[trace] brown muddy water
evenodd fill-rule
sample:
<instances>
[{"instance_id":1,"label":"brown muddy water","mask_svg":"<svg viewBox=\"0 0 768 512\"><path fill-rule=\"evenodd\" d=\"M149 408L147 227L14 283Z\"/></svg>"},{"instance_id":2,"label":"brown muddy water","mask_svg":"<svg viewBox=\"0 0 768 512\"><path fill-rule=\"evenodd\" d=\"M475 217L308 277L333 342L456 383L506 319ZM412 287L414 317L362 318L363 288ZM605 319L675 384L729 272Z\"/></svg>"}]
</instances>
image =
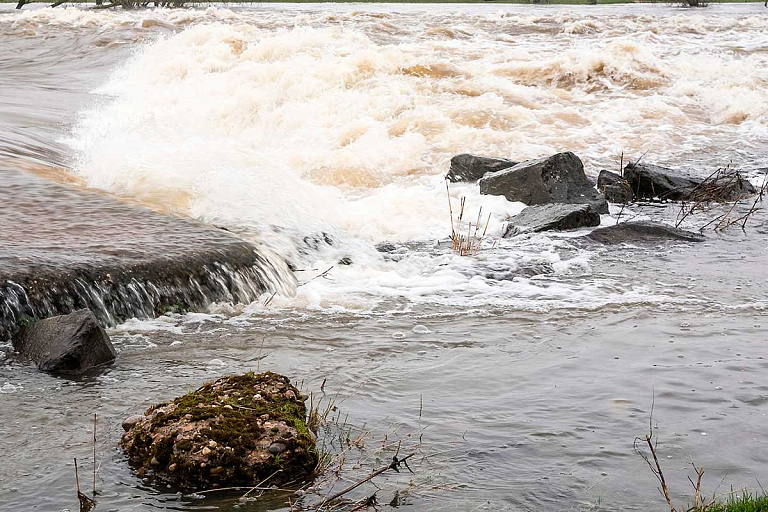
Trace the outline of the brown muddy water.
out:
<instances>
[{"instance_id":1,"label":"brown muddy water","mask_svg":"<svg viewBox=\"0 0 768 512\"><path fill-rule=\"evenodd\" d=\"M137 478L116 447L122 419L225 373L269 369L286 374L316 396L337 397L342 423L372 431L359 465L347 468L346 478L355 480L391 456L380 440L422 441L414 473L377 478L384 509L397 491L408 496L403 506L415 510L663 510L654 479L632 448L634 437L646 433L652 401L662 463L679 502L691 493L686 477L691 460L705 467L708 493L768 482L768 382L767 313L768 217L759 210L745 231L708 232L707 243L603 247L586 243L582 232L497 241L503 218L523 205L480 195L473 185L456 185L449 193L493 214L484 250L475 258L454 257L446 245L450 227L442 175L452 154L470 152L523 159L570 149L583 158L588 174L617 167L622 154L706 174L729 163L761 184L768 162L768 19L761 4L718 5L695 11L660 5L580 7L476 5L317 5L97 12L76 8L14 11L3 3L0 19L0 168L19 169L227 228L294 263L301 286L264 306L267 296L249 305L216 304L208 312L126 322L110 331L120 358L102 375L70 380L47 376L0 349L0 505L3 510L76 510L72 458L89 459L92 413L99 414L99 510L278 510L286 506L279 498L238 503L239 494L181 495ZM16 226L7 207L0 215L9 245L36 226ZM630 215L675 222L677 210L631 207ZM685 227L698 228L710 219L704 216L687 219ZM331 429L320 437L330 444L338 432ZM617 210L602 220L615 223Z\"/></svg>"}]
</instances>

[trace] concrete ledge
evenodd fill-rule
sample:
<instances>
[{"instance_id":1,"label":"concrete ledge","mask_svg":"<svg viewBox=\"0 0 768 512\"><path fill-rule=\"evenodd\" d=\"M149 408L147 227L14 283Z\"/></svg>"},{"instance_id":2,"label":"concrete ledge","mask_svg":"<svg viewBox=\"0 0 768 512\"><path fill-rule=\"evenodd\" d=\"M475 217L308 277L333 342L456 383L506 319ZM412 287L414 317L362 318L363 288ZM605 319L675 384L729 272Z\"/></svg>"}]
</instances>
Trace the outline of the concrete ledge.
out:
<instances>
[{"instance_id":1,"label":"concrete ledge","mask_svg":"<svg viewBox=\"0 0 768 512\"><path fill-rule=\"evenodd\" d=\"M190 220L167 216L94 192L61 185L21 172L0 170L0 323L0 339L8 339L17 331L20 324L34 319L70 313L83 308L89 308L105 327L132 317L151 318L171 309L201 309L216 301L251 302L267 291L292 287L296 282L284 262L260 254L248 243L223 230L205 226Z\"/></svg>"}]
</instances>

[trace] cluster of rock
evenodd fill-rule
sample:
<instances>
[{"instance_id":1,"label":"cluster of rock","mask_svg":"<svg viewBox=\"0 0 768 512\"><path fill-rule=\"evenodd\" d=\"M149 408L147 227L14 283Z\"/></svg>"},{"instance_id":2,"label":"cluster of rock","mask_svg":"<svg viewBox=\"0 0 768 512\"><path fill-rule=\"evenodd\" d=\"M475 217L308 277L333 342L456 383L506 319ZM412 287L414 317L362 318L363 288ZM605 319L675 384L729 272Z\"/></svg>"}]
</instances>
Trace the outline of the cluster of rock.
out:
<instances>
[{"instance_id":1,"label":"cluster of rock","mask_svg":"<svg viewBox=\"0 0 768 512\"><path fill-rule=\"evenodd\" d=\"M130 417L123 422L124 433L120 443L139 475L151 477L159 482L190 490L227 486L253 486L269 478L269 485L295 481L311 474L318 462L315 434L307 427L305 397L284 376L267 372L221 378L168 403L153 406L143 415ZM23 327L14 341L14 347L20 357L34 361L42 371L75 376L102 367L114 362L116 355L108 335L90 310L84 309L71 314L34 321Z\"/></svg>"},{"instance_id":2,"label":"cluster of rock","mask_svg":"<svg viewBox=\"0 0 768 512\"><path fill-rule=\"evenodd\" d=\"M503 237L548 230L567 230L600 226L600 215L609 213L608 203L624 204L637 200L661 200L682 201L692 197L701 189L706 180L690 176L660 166L636 162L627 164L621 175L605 170L600 171L597 186L586 176L582 161L572 152L563 152L544 158L521 162L500 158L493 158L464 154L453 156L446 179L453 182L477 181L482 195L503 195L507 200L528 205L520 214L509 218ZM629 239L642 241L664 239L675 239L689 241L702 241L702 236L657 223L645 222L627 222L619 225L595 230L591 239L605 243L614 243ZM736 200L756 193L755 188L747 181L740 178L725 180L725 175L717 200Z\"/></svg>"},{"instance_id":3,"label":"cluster of rock","mask_svg":"<svg viewBox=\"0 0 768 512\"><path fill-rule=\"evenodd\" d=\"M310 475L318 463L315 435L307 428L305 399L286 377L270 372L226 377L207 383L200 388L169 403L153 406L142 416L133 416L124 421L121 445L141 477L147 476L158 482L189 490L228 486L254 486L263 481L268 485L278 485Z\"/></svg>"}]
</instances>

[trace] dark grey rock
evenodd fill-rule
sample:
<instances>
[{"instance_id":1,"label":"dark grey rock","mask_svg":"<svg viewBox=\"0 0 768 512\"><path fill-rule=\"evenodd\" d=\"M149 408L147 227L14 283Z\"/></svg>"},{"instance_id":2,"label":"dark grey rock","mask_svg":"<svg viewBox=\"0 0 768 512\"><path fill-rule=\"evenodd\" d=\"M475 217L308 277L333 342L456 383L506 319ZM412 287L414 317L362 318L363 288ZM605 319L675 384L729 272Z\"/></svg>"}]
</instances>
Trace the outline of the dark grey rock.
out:
<instances>
[{"instance_id":1,"label":"dark grey rock","mask_svg":"<svg viewBox=\"0 0 768 512\"><path fill-rule=\"evenodd\" d=\"M667 168L651 164L641 163L629 163L625 168L623 174L624 179L629 183L633 194L637 198L650 199L655 197L674 201L687 199L693 190L703 181Z\"/></svg>"},{"instance_id":2,"label":"dark grey rock","mask_svg":"<svg viewBox=\"0 0 768 512\"><path fill-rule=\"evenodd\" d=\"M513 166L518 163L507 159L483 157L469 154L460 154L451 158L451 162L450 169L445 178L453 182L472 181L476 181L483 177L487 173L499 171Z\"/></svg>"},{"instance_id":3,"label":"dark grey rock","mask_svg":"<svg viewBox=\"0 0 768 512\"><path fill-rule=\"evenodd\" d=\"M505 237L509 237L524 233L537 232L548 230L567 230L585 227L592 227L600 225L600 215L592 209L590 204L548 204L530 206L526 208L519 214L509 219L509 223L503 235Z\"/></svg>"},{"instance_id":4,"label":"dark grey rock","mask_svg":"<svg viewBox=\"0 0 768 512\"><path fill-rule=\"evenodd\" d=\"M511 168L489 174L479 181L481 194L490 195L503 195L508 201L519 201L529 205L556 203L573 204L591 204L596 213L608 213L608 205L605 197L594 189L593 185L585 175L582 161L572 152L564 152L545 158L523 162Z\"/></svg>"},{"instance_id":5,"label":"dark grey rock","mask_svg":"<svg viewBox=\"0 0 768 512\"><path fill-rule=\"evenodd\" d=\"M66 315L52 317L38 321L22 329L13 346L22 356L35 362L41 370L48 372L75 375L81 374L90 369L111 363L115 360L116 353L105 330L101 327L90 310L85 309Z\"/></svg>"},{"instance_id":6,"label":"dark grey rock","mask_svg":"<svg viewBox=\"0 0 768 512\"><path fill-rule=\"evenodd\" d=\"M606 244L616 244L630 242L686 241L693 242L701 242L707 239L702 235L660 223L648 221L631 221L593 230L587 237L594 241Z\"/></svg>"},{"instance_id":7,"label":"dark grey rock","mask_svg":"<svg viewBox=\"0 0 768 512\"><path fill-rule=\"evenodd\" d=\"M274 443L269 446L268 450L270 454L276 455L285 452L287 448L284 444L280 443Z\"/></svg>"},{"instance_id":8,"label":"dark grey rock","mask_svg":"<svg viewBox=\"0 0 768 512\"><path fill-rule=\"evenodd\" d=\"M397 250L397 246L391 243L385 242L376 245L375 247L378 252L387 253L393 252Z\"/></svg>"},{"instance_id":9,"label":"dark grey rock","mask_svg":"<svg viewBox=\"0 0 768 512\"><path fill-rule=\"evenodd\" d=\"M597 182L597 190L605 195L606 200L612 203L625 204L632 200L632 190L628 182L621 175L605 170L601 170Z\"/></svg>"},{"instance_id":10,"label":"dark grey rock","mask_svg":"<svg viewBox=\"0 0 768 512\"><path fill-rule=\"evenodd\" d=\"M629 163L624 170L624 177L629 183L634 196L643 199L657 198L666 200L677 201L700 199L718 202L733 201L753 195L757 193L756 188L739 174L735 172L725 172L707 179L707 185L705 189L699 188L706 179L690 176L664 167L641 163L637 164Z\"/></svg>"}]
</instances>

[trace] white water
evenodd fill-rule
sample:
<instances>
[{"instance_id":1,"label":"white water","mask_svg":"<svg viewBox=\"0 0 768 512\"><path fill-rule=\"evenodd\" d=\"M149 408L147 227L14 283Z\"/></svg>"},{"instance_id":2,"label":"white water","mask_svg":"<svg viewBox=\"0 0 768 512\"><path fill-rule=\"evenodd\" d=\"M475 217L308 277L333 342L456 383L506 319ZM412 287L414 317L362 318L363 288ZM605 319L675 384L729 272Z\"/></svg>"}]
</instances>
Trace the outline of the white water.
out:
<instances>
[{"instance_id":1,"label":"white water","mask_svg":"<svg viewBox=\"0 0 768 512\"><path fill-rule=\"evenodd\" d=\"M577 10L489 6L466 7L375 6L363 9L332 8L119 12L102 15L75 9L24 13L16 26L50 24L76 29L127 30L145 42L94 93L94 105L84 111L67 142L76 150L75 173L93 186L232 229L287 256L307 272L299 273L304 282L348 256L354 262L300 288L297 298L277 298L272 305L370 310L389 299L435 303L478 307L493 304L533 309L682 300L646 286L632 286L601 278L568 280L570 275L589 276L594 254L571 246L566 238L539 236L523 241L503 241L475 261L452 256L444 247L451 228L443 177L451 155L463 152L527 159L570 149L580 155L592 177L602 168L616 169L622 152L630 159L647 152L647 160L706 172L729 162L750 169L766 165L768 130L768 17L754 15L752 6L722 6L702 13L652 6ZM463 194L473 219L479 206L492 214L486 249L496 240L504 217L524 207L497 197L480 196L475 185L453 186L454 208ZM557 278L545 283L523 276L501 279L491 274L543 263L551 265ZM419 243L393 263L374 250L373 244L384 241ZM307 252L300 240L325 231L335 242Z\"/></svg>"}]
</instances>

